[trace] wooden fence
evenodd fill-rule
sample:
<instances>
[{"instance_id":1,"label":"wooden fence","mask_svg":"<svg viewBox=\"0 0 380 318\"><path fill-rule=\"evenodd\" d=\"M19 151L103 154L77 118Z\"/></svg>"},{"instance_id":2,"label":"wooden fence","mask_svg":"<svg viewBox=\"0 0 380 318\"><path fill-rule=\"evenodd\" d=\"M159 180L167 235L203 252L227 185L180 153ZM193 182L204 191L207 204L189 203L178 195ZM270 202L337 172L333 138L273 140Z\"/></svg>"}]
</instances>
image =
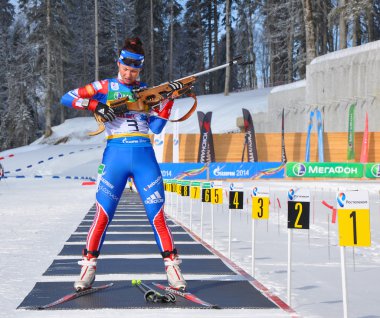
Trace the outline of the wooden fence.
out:
<instances>
[{"instance_id":1,"label":"wooden fence","mask_svg":"<svg viewBox=\"0 0 380 318\"><path fill-rule=\"evenodd\" d=\"M244 141L244 133L234 133L232 134L213 134L214 142L216 162L240 162L242 158L243 145ZM281 133L258 133L256 137L259 161L274 162L281 161ZM347 133L336 133L330 132L324 134L324 154L325 162L347 162ZM307 133L285 133L285 147L288 161L304 161L306 140ZM199 142L199 134L180 134L180 162L197 162ZM380 162L380 132L369 132L369 147L368 162ZM164 162L172 162L172 144L173 138L171 134L167 134L165 137ZM318 162L317 133L312 133L310 143L310 162ZM359 132L355 134L355 161L359 162L362 143L363 133Z\"/></svg>"}]
</instances>

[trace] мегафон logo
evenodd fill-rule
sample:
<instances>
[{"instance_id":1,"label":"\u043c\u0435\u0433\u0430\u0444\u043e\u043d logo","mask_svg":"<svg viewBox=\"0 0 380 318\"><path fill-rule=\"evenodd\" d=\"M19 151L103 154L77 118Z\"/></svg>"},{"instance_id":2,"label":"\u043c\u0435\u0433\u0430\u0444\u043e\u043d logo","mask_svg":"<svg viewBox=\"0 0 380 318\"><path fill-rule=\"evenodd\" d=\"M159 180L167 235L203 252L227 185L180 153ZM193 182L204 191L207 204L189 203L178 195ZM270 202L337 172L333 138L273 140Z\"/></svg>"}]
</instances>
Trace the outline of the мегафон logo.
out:
<instances>
[{"instance_id":1,"label":"\u043c\u0435\u0433\u0430\u0444\u043e\u043d logo","mask_svg":"<svg viewBox=\"0 0 380 318\"><path fill-rule=\"evenodd\" d=\"M299 176L299 177L305 175L306 171L306 167L305 165L301 163L298 163L293 166L293 171L294 175Z\"/></svg>"}]
</instances>

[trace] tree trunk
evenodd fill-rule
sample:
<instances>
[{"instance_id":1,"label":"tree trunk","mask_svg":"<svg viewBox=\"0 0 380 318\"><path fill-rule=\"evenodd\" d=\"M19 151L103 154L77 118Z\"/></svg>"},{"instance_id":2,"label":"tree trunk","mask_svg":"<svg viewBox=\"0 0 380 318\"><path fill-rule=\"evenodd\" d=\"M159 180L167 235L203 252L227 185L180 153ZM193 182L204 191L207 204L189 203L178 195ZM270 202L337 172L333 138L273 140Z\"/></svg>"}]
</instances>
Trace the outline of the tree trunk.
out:
<instances>
[{"instance_id":1,"label":"tree trunk","mask_svg":"<svg viewBox=\"0 0 380 318\"><path fill-rule=\"evenodd\" d=\"M370 42L374 41L374 17L372 8L367 8L366 11L367 24L368 32L368 42Z\"/></svg>"},{"instance_id":2,"label":"tree trunk","mask_svg":"<svg viewBox=\"0 0 380 318\"><path fill-rule=\"evenodd\" d=\"M208 4L208 12L207 16L208 26L208 61L209 63L208 68L211 68L213 65L212 46L213 40L213 35L212 30L213 32L212 25L212 3L211 0ZM209 74L208 77L209 81L208 90L209 93L212 93L213 81L213 75L215 74Z\"/></svg>"},{"instance_id":3,"label":"tree trunk","mask_svg":"<svg viewBox=\"0 0 380 318\"><path fill-rule=\"evenodd\" d=\"M154 11L153 0L150 0L150 47L151 51L150 68L150 84L153 85L154 85L155 80L155 76L154 57L154 25L153 21L154 15Z\"/></svg>"},{"instance_id":4,"label":"tree trunk","mask_svg":"<svg viewBox=\"0 0 380 318\"><path fill-rule=\"evenodd\" d=\"M253 3L250 3L250 7L249 7L247 20L248 26L248 41L249 45L248 49L250 60L253 64L249 64L249 70L250 88L255 89L257 88L257 81L255 64L256 62L256 56L254 50L254 45L253 40L254 34L253 36L254 27L255 27L252 20L252 14L253 16L252 7Z\"/></svg>"},{"instance_id":5,"label":"tree trunk","mask_svg":"<svg viewBox=\"0 0 380 318\"><path fill-rule=\"evenodd\" d=\"M196 13L196 17L197 25L199 29L199 32L197 36L199 45L199 55L197 67L197 70L200 71L204 70L204 59L205 61L204 54L205 56L204 47L204 40L202 26L201 4L201 0L197 0L196 5L198 9ZM205 83L204 79L200 78L199 83L200 95L205 94Z\"/></svg>"},{"instance_id":6,"label":"tree trunk","mask_svg":"<svg viewBox=\"0 0 380 318\"><path fill-rule=\"evenodd\" d=\"M302 1L303 5L303 13L305 26L306 42L306 65L309 65L312 60L316 57L315 35L312 7L311 0L304 0Z\"/></svg>"},{"instance_id":7,"label":"tree trunk","mask_svg":"<svg viewBox=\"0 0 380 318\"><path fill-rule=\"evenodd\" d=\"M340 6L342 10L340 14L339 23L339 49L343 49L347 48L347 33L346 14L345 10L346 4L346 0L339 0Z\"/></svg>"},{"instance_id":8,"label":"tree trunk","mask_svg":"<svg viewBox=\"0 0 380 318\"><path fill-rule=\"evenodd\" d=\"M50 40L51 28L51 16L50 18L51 11L51 7L50 0L46 0L46 6L47 10L46 13L47 23L46 46L46 57L47 61L46 74L47 88L45 106L45 137L48 137L52 135L51 122L51 106L52 100L51 95L52 97L51 78L51 44Z\"/></svg>"},{"instance_id":9,"label":"tree trunk","mask_svg":"<svg viewBox=\"0 0 380 318\"><path fill-rule=\"evenodd\" d=\"M287 54L288 63L287 72L287 83L289 83L293 82L293 61L294 31L294 18L293 11L294 7L293 4L293 0L290 0L290 5L289 3L290 9L289 8L290 17L288 33Z\"/></svg>"},{"instance_id":10,"label":"tree trunk","mask_svg":"<svg viewBox=\"0 0 380 318\"><path fill-rule=\"evenodd\" d=\"M170 30L169 49L169 79L172 80L173 80L173 49L174 29L174 0L171 1L170 12Z\"/></svg>"},{"instance_id":11,"label":"tree trunk","mask_svg":"<svg viewBox=\"0 0 380 318\"><path fill-rule=\"evenodd\" d=\"M231 4L230 0L227 0L226 3L226 62L228 63L231 59L230 54L230 50L231 46L230 42L231 30L230 32L231 26L230 17L231 13L230 12L231 8ZM227 96L229 95L230 85L230 78L231 70L229 66L226 69L225 78L225 82L224 95Z\"/></svg>"},{"instance_id":12,"label":"tree trunk","mask_svg":"<svg viewBox=\"0 0 380 318\"><path fill-rule=\"evenodd\" d=\"M98 39L98 0L95 0L95 14L94 12L95 18L95 80L98 81L99 79L99 64Z\"/></svg>"},{"instance_id":13,"label":"tree trunk","mask_svg":"<svg viewBox=\"0 0 380 318\"><path fill-rule=\"evenodd\" d=\"M328 18L327 6L324 0L319 0L319 5L321 9L322 17L322 23L320 23L319 30L316 34L320 36L320 49L317 55L323 55L327 53L328 35L328 23L327 16Z\"/></svg>"},{"instance_id":14,"label":"tree trunk","mask_svg":"<svg viewBox=\"0 0 380 318\"><path fill-rule=\"evenodd\" d=\"M213 41L214 47L213 64L215 67L218 63L218 0L213 0ZM216 93L217 87L218 87L217 80L217 72L214 72L213 77L213 86L212 91Z\"/></svg>"},{"instance_id":15,"label":"tree trunk","mask_svg":"<svg viewBox=\"0 0 380 318\"><path fill-rule=\"evenodd\" d=\"M352 45L353 47L361 45L361 35L360 22L360 18L358 14L355 14L353 17L353 25L352 34L353 32Z\"/></svg>"},{"instance_id":16,"label":"tree trunk","mask_svg":"<svg viewBox=\"0 0 380 318\"><path fill-rule=\"evenodd\" d=\"M64 77L63 58L63 53L62 46L64 45L60 45L60 55L58 71L59 85L59 91L61 97L64 93ZM60 112L60 123L63 123L65 120L65 111L66 107L60 107L61 111Z\"/></svg>"}]
</instances>

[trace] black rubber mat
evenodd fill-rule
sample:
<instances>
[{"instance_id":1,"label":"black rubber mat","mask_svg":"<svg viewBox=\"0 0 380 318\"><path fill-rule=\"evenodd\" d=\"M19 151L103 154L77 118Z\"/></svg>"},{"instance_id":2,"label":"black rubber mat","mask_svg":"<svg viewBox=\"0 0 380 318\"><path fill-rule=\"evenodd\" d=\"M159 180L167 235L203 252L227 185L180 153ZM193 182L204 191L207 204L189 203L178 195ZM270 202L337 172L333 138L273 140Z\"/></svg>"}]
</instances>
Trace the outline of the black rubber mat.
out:
<instances>
[{"instance_id":1,"label":"black rubber mat","mask_svg":"<svg viewBox=\"0 0 380 318\"><path fill-rule=\"evenodd\" d=\"M164 264L161 258L128 259L103 259L100 257L97 263L97 274L141 274L142 272L145 274L160 274L164 273ZM221 259L183 259L181 265L181 269L184 274L198 274L221 275L235 275L235 273L220 260ZM54 261L43 275L47 276L76 275L80 273L80 267L78 264L78 259L62 259Z\"/></svg>"},{"instance_id":2,"label":"black rubber mat","mask_svg":"<svg viewBox=\"0 0 380 318\"><path fill-rule=\"evenodd\" d=\"M154 237L153 232L150 234L112 234L108 233L105 240L108 242L111 241L155 241ZM194 242L195 240L189 235L185 233L181 234L173 234L174 240L174 242ZM75 235L71 235L67 242L86 242L87 234L79 234Z\"/></svg>"},{"instance_id":3,"label":"black rubber mat","mask_svg":"<svg viewBox=\"0 0 380 318\"><path fill-rule=\"evenodd\" d=\"M130 254L148 254L161 255L156 243L142 244L131 243L121 244L115 244L115 241L154 241L152 229L147 220L143 206L139 197L136 193L126 192L122 198L117 209L114 220L108 228L108 233L101 252L102 255L117 255L122 257L106 258L99 257L97 268L97 274L136 274L136 276L150 274L156 275L164 273L164 265L161 258L125 258ZM59 255L69 256L73 259L55 259L43 275L57 281L51 282L37 282L32 290L23 301L18 308L29 309L35 309L39 306L47 304L73 292L73 282L62 282L63 276L74 276L78 275L80 267L77 263L82 252L88 231L95 213L95 205L93 205L81 226L75 231L84 233L70 236L69 241L76 244L65 244ZM114 281L114 286L79 298L51 308L52 309L92 309L163 308L206 308L178 296L176 303L163 304L159 303L147 303L142 292L136 287L132 286L130 281L119 281ZM231 280L227 281L218 280L212 281L188 280L188 289L203 300L216 304L223 308L253 309L258 308L277 308L277 306L246 281ZM232 278L239 276L218 258L196 258L197 255L212 255L212 253L202 245L194 241L183 228L168 220L169 226L173 234L177 249L180 255L193 255L193 258L184 258L181 267L183 273L191 275L209 275L215 278L219 275L227 275ZM97 286L107 283L98 281L93 285ZM157 281L166 285L167 281ZM179 243L184 242L190 242L195 244ZM147 285L152 282L147 280Z\"/></svg>"},{"instance_id":4,"label":"black rubber mat","mask_svg":"<svg viewBox=\"0 0 380 318\"><path fill-rule=\"evenodd\" d=\"M203 308L205 307L182 298L178 296L176 302L167 304L157 303L147 303L144 298L142 292L136 287L132 286L131 281L115 281L113 286L101 291L72 300L50 309L101 309L144 308ZM188 290L195 294L200 298L210 303L219 305L222 308L237 308L241 309L258 308L265 308L270 309L277 308L276 306L246 281L188 281ZM41 306L54 301L73 291L72 282L40 282L35 285L33 289L23 301L18 308L21 309L34 309L38 306ZM103 284L107 282L96 282L94 286ZM162 281L156 281L165 284L168 282ZM145 281L145 283L150 285L150 281Z\"/></svg>"},{"instance_id":5,"label":"black rubber mat","mask_svg":"<svg viewBox=\"0 0 380 318\"><path fill-rule=\"evenodd\" d=\"M157 244L104 244L101 251L101 255L110 255L143 254L155 254L159 252ZM176 248L180 256L181 255L211 255L212 253L203 246L199 244L176 244ZM74 256L81 255L83 249L83 245L65 245L59 254L60 255L72 255Z\"/></svg>"},{"instance_id":6,"label":"black rubber mat","mask_svg":"<svg viewBox=\"0 0 380 318\"><path fill-rule=\"evenodd\" d=\"M152 228L149 226L115 226L112 222L108 228L107 232L151 232ZM89 224L85 226L79 226L76 230L76 232L88 232L90 228L90 224ZM178 226L170 226L171 233L172 232L184 232L185 234L185 231L182 227Z\"/></svg>"}]
</instances>

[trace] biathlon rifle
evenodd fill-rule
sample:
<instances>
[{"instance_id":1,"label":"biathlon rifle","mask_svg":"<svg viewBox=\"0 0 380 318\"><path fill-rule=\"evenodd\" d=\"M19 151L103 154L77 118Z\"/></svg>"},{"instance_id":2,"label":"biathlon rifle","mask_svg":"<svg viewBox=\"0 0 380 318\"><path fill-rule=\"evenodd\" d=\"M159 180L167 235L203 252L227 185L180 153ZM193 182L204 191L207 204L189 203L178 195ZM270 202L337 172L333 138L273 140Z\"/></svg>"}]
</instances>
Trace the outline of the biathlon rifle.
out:
<instances>
[{"instance_id":1,"label":"biathlon rifle","mask_svg":"<svg viewBox=\"0 0 380 318\"><path fill-rule=\"evenodd\" d=\"M185 95L194 99L194 103L190 110L185 115L178 119L170 120L172 122L178 122L183 121L190 117L197 107L197 99L195 94L191 90L198 77L236 64L243 65L250 64L253 62L243 62L242 56L238 56L229 62L222 65L205 70L171 82L167 82L150 88L141 88L133 89L133 101L128 96L115 100L107 102L107 105L113 109L116 114L121 114L127 111L135 111L147 113L152 109L159 106L161 101L169 98L171 99L175 99ZM94 136L104 131L105 127L104 125L105 119L95 113L94 115L98 125L97 131L87 133L91 136ZM173 83L179 84L177 89L173 89Z\"/></svg>"}]
</instances>

